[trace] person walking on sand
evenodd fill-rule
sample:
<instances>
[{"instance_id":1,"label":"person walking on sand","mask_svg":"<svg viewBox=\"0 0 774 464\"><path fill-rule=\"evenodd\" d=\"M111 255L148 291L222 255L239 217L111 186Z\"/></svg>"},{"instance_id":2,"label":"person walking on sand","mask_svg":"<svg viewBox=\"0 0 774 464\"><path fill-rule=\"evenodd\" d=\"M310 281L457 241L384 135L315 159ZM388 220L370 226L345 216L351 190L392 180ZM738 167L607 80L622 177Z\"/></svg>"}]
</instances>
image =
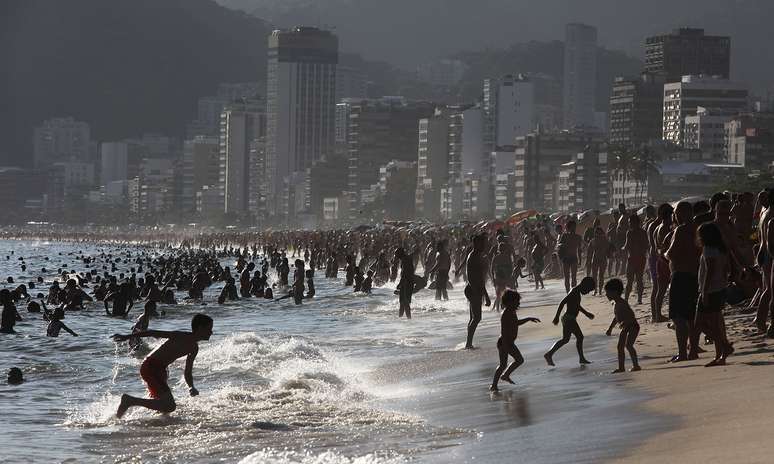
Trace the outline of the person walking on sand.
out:
<instances>
[{"instance_id":1,"label":"person walking on sand","mask_svg":"<svg viewBox=\"0 0 774 464\"><path fill-rule=\"evenodd\" d=\"M515 344L518 333L519 326L529 322L539 323L541 321L537 318L531 317L519 319L517 313L520 303L520 294L516 291L512 289L507 289L503 294L501 298L501 302L504 309L501 319L501 335L497 342L499 358L499 364L495 371L492 383L490 386L490 391L498 391L498 384L500 379L513 385L510 375L524 362L524 358ZM509 354L514 360L509 366L507 363Z\"/></svg>"},{"instance_id":2,"label":"person walking on sand","mask_svg":"<svg viewBox=\"0 0 774 464\"><path fill-rule=\"evenodd\" d=\"M170 388L167 383L168 377L167 367L181 357L186 356L184 375L191 396L196 396L200 393L194 386L192 371L194 361L198 352L198 342L208 340L212 336L213 321L210 317L203 314L195 314L191 322L192 331L167 331L149 330L126 335L115 334L112 338L116 341L126 341L133 337L146 337L163 338L167 340L147 356L141 365L140 374L147 386L150 398L148 399L134 397L123 393L116 414L120 419L130 407L138 406L164 413L171 413L177 408Z\"/></svg>"},{"instance_id":3,"label":"person walking on sand","mask_svg":"<svg viewBox=\"0 0 774 464\"><path fill-rule=\"evenodd\" d=\"M606 332L606 336L611 336L613 328L616 324L620 325L621 330L617 347L618 359L618 368L611 373L625 373L625 350L629 351L633 366L631 370L633 372L641 370L634 345L640 330L639 324L633 311L627 301L622 296L624 289L623 282L619 279L615 278L608 281L604 286L605 294L608 299L614 302L614 317L609 327Z\"/></svg>"},{"instance_id":4,"label":"person walking on sand","mask_svg":"<svg viewBox=\"0 0 774 464\"><path fill-rule=\"evenodd\" d=\"M576 347L578 352L580 364L590 364L591 362L586 359L583 352L583 342L584 336L577 321L578 314L582 313L590 319L594 318L593 314L585 310L581 305L581 296L592 292L595 288L596 284L593 278L589 277L584 277L578 286L573 287L570 291L560 303L553 321L553 325L559 325L561 310L566 306L566 312L561 318L563 330L563 335L544 356L549 366L554 366L553 356L559 349L570 341L571 336L575 335L576 341Z\"/></svg>"}]
</instances>

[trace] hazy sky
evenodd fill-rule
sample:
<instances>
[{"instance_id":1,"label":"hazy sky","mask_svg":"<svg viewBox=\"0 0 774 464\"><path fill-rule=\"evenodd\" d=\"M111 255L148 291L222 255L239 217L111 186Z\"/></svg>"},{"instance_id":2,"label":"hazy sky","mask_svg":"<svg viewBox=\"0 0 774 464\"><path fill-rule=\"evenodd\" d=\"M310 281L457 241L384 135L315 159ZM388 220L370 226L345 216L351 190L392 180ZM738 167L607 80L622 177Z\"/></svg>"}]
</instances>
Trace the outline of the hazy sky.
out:
<instances>
[{"instance_id":1,"label":"hazy sky","mask_svg":"<svg viewBox=\"0 0 774 464\"><path fill-rule=\"evenodd\" d=\"M425 0L217 0L222 4L244 9L284 26L302 23L334 26L341 37L344 50L358 52L371 59L382 59L401 66L411 67L427 59L463 50L475 50L488 47L503 48L518 41L563 39L563 26L569 22L584 22L598 27L600 44L608 48L624 50L635 56L642 56L644 38L648 35L665 32L679 26L704 27L709 34L732 35L733 76L763 84L768 78L759 74L759 60L765 60L767 66L774 67L771 50L774 40L769 33L774 16L774 1L768 0Z\"/></svg>"}]
</instances>

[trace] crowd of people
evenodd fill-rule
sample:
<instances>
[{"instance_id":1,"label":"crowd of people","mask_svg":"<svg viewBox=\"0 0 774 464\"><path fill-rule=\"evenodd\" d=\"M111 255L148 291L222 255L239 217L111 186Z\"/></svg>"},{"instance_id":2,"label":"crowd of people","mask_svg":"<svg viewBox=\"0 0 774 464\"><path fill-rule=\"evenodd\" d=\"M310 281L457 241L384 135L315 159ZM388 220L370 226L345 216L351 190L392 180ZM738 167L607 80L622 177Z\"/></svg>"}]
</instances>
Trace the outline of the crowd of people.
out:
<instances>
[{"instance_id":1,"label":"crowd of people","mask_svg":"<svg viewBox=\"0 0 774 464\"><path fill-rule=\"evenodd\" d=\"M63 321L66 314L83 310L86 303L103 304L107 316L127 319L136 302L143 302L143 310L128 335L115 336L137 349L143 337L160 337L169 340L145 360L141 372L155 403L124 395L118 415L133 405L164 411L175 409L166 380L166 367L178 357L187 356L186 382L196 354L196 342L210 337L213 321L202 314L194 318L191 332L162 332L148 329L160 305L173 304L180 298L203 303L205 289L220 281L223 286L216 302L254 298L269 300L291 298L297 306L316 296L314 282L317 271L327 279L338 279L343 272L342 284L363 293L395 281L399 317L411 318L412 295L428 286L437 300L448 300L448 289L461 283L470 309L465 346L471 350L484 305L501 311L501 335L498 344L500 362L490 388L497 391L499 379L511 383L511 373L525 361L515 344L519 326L536 318L518 319L519 281L539 291L545 288L544 277L559 277L568 295L560 302L553 324L562 324L562 336L544 356L547 363L554 366L553 355L574 336L580 363L589 363L583 352L583 336L577 316L595 317L581 306L582 295L602 295L614 303L614 317L607 334L620 325L618 373L623 371L625 352L629 352L634 370L640 370L634 345L641 328L629 303L633 292L638 304L643 304L645 282L650 281L650 323L670 322L676 333L676 350L672 363L698 358L701 334L715 345L715 357L707 366L722 365L734 350L726 332L723 310L727 303L743 303L756 312L755 326L774 338L774 324L767 326L769 314L774 314L772 271L774 213L768 201L774 201L774 189L758 193L719 193L704 201L648 206L633 212L621 204L617 211L558 217L536 216L512 223L496 221L440 225L397 224L328 231L240 232L124 236L91 231L86 239L99 243L112 242L120 251L71 255L81 271L59 269L56 280L46 283L43 278L0 291L0 302L3 306L0 332L13 334L15 322L22 317L16 306L26 302L28 313L40 313L48 321L47 336L57 337L62 330L77 336ZM36 239L84 241L83 234L58 231L47 235L37 230ZM23 230L4 231L3 237L24 236ZM30 297L36 287L48 286L48 293ZM8 255L5 260L17 259L26 270L25 258ZM233 259L234 271L222 263ZM662 310L668 297L667 316Z\"/></svg>"}]
</instances>

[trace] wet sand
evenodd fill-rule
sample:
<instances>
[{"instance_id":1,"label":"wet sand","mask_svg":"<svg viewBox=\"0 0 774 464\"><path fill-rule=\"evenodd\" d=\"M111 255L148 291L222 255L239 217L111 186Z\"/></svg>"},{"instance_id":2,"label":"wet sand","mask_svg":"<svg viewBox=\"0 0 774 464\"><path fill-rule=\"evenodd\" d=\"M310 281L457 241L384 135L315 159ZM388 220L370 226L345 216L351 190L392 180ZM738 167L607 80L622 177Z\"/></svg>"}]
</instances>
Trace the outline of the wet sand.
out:
<instances>
[{"instance_id":1,"label":"wet sand","mask_svg":"<svg viewBox=\"0 0 774 464\"><path fill-rule=\"evenodd\" d=\"M412 362L387 365L372 374L373 380L379 383L430 385L429 389L384 407L420 416L430 424L466 430L457 446L431 450L417 450L419 459L425 462L492 462L502 460L527 463L568 463L599 462L621 457L645 439L675 427L678 423L672 415L655 413L640 407L649 397L639 389L627 388L632 381L628 374L621 376L609 374L615 361L610 339L603 334L609 308L600 308L598 317L594 322L584 319L581 324L586 334L585 345L586 356L595 362L582 368L578 363L574 340L555 355L556 368L547 366L542 355L560 335L560 328L550 323L556 308L552 305L521 309L521 317L537 315L544 323L522 325L517 343L527 362L512 375L516 385L500 382L500 393L490 393L488 389L497 360L495 345L499 330L499 315L485 312L484 321L475 335L478 349L471 351L459 350L454 340L447 341L454 349L433 352Z\"/></svg>"}]
</instances>

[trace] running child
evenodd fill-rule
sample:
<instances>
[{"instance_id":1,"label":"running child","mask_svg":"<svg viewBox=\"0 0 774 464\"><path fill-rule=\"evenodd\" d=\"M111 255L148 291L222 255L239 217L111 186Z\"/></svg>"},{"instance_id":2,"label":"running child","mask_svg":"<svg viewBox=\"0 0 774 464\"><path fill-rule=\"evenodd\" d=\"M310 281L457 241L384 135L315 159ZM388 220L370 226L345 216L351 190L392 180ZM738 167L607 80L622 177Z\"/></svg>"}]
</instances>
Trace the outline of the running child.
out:
<instances>
[{"instance_id":1,"label":"running child","mask_svg":"<svg viewBox=\"0 0 774 464\"><path fill-rule=\"evenodd\" d=\"M617 347L618 355L618 368L611 373L618 373L625 372L625 349L629 352L633 366L631 370L633 372L641 370L634 345L640 330L639 324L633 311L628 303L622 296L624 292L624 287L623 282L619 279L615 278L608 281L604 286L605 294L607 298L615 303L614 308L614 317L606 333L607 336L611 336L613 328L616 324L620 324L621 330Z\"/></svg>"},{"instance_id":2,"label":"running child","mask_svg":"<svg viewBox=\"0 0 774 464\"><path fill-rule=\"evenodd\" d=\"M561 301L556 313L555 317L552 321L554 325L558 325L562 309L566 306L565 314L561 318L563 329L563 337L555 343L549 351L544 356L549 366L555 366L552 358L556 351L569 342L572 335L576 337L576 345L579 356L579 360L580 364L590 364L591 362L586 359L583 352L583 340L584 336L577 321L578 314L582 313L590 319L595 318L593 314L585 310L581 305L581 296L589 293L595 289L595 282L593 278L587 276L582 279L579 285L572 288L565 298Z\"/></svg>"},{"instance_id":3,"label":"running child","mask_svg":"<svg viewBox=\"0 0 774 464\"><path fill-rule=\"evenodd\" d=\"M187 356L184 375L191 397L200 394L194 386L192 372L194 361L198 352L198 342L208 340L212 334L213 321L210 317L203 314L195 314L191 322L192 331L166 331L150 330L127 335L114 334L112 338L116 341L125 341L133 337L150 337L167 339L164 343L148 355L143 362L140 369L140 374L147 386L150 398L138 398L123 393L116 415L120 419L130 407L138 406L164 413L171 413L177 408L170 388L167 383L168 377L167 367L180 357Z\"/></svg>"},{"instance_id":4,"label":"running child","mask_svg":"<svg viewBox=\"0 0 774 464\"><path fill-rule=\"evenodd\" d=\"M529 322L540 323L539 319L531 317L519 320L517 313L520 303L520 294L516 291L512 289L507 289L503 294L501 298L502 305L504 309L501 319L501 335L497 342L497 346L499 355L499 364L494 374L493 381L490 387L490 391L498 391L498 381L502 380L512 384L514 383L510 376L524 361L523 357L515 343L518 333L519 326ZM514 361L507 367L508 355L514 358Z\"/></svg>"}]
</instances>

